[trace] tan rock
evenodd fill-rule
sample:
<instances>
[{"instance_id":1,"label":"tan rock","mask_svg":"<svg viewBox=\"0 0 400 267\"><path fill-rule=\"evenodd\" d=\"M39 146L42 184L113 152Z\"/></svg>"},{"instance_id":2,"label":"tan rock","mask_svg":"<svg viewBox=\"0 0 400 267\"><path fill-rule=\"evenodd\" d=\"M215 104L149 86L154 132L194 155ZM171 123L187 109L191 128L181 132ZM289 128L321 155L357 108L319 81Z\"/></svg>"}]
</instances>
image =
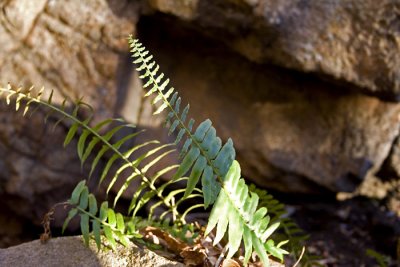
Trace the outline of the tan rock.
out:
<instances>
[{"instance_id":1,"label":"tan rock","mask_svg":"<svg viewBox=\"0 0 400 267\"><path fill-rule=\"evenodd\" d=\"M70 0L62 1L45 1L10 0L0 3L0 86L4 86L9 82L16 86L21 85L29 88L32 84L39 88L45 86L47 95L54 89L53 103L60 104L63 98L76 99L82 97L94 107L96 120L114 117L118 104L118 86L116 79L121 64L120 59L122 53L126 53L128 49L127 36L135 31L135 23L137 19L136 3L127 4L120 1L107 1L103 0L83 1ZM43 215L56 203L67 199L77 182L87 177L81 170L80 162L77 157L75 140L65 150L62 146L68 126L62 124L52 132L56 117L49 117L48 124L44 123L45 114L40 111L31 117L22 117L22 112L16 113L12 108L1 104L0 125L0 192L5 199L3 203L18 214L32 220L35 224L39 224ZM63 220L56 220L56 225L61 224Z\"/></svg>"},{"instance_id":2,"label":"tan rock","mask_svg":"<svg viewBox=\"0 0 400 267\"><path fill-rule=\"evenodd\" d=\"M180 263L170 261L148 250L144 250L139 248L133 244L126 248L119 244L116 251L106 248L99 251L92 240L88 248L84 245L81 237L63 237L50 239L47 243L43 244L38 240L5 249L0 249L0 266L7 266L21 267L30 266L74 266L97 267L106 267L110 266L117 267L127 266L170 267L174 266L179 267L184 265Z\"/></svg>"},{"instance_id":3,"label":"tan rock","mask_svg":"<svg viewBox=\"0 0 400 267\"><path fill-rule=\"evenodd\" d=\"M163 71L171 79L172 83L182 94L185 100L191 103L191 116L200 121L208 117L212 120L218 132L225 140L229 137L233 138L244 176L260 185L285 191L300 192L318 192L323 188L335 191L352 191L366 175L368 171L373 172L379 169L390 150L393 141L398 134L398 129L400 105L393 103L385 103L376 98L352 92L348 92L335 85L322 81L315 77L303 75L271 67L253 64L227 51L224 47L205 39L196 38L190 33L181 30L173 23L156 21L148 23L142 37L143 41L154 54ZM176 34L162 35L166 28L173 29ZM159 27L164 22L165 28Z\"/></svg>"},{"instance_id":4,"label":"tan rock","mask_svg":"<svg viewBox=\"0 0 400 267\"><path fill-rule=\"evenodd\" d=\"M189 3L186 7L191 9L182 14L182 1L158 1L149 0L150 6L159 11L169 13L185 20L189 20L201 30L221 40L234 49L253 61L261 63L271 63L305 72L319 73L327 76L354 84L364 91L378 95L384 99L400 100L400 59L398 55L400 50L400 35L398 19L400 12L400 2L388 0L381 1L369 0L360 1L356 0L344 1L326 0L322 1L280 0L215 0L192 1L183 1Z\"/></svg>"}]
</instances>

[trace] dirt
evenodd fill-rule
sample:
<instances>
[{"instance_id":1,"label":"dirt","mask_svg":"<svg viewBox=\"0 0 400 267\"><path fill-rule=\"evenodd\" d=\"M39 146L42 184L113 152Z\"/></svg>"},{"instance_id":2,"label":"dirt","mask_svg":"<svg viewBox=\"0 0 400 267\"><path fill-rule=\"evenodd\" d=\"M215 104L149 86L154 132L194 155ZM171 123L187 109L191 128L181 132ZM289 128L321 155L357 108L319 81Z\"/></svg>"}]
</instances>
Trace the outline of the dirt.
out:
<instances>
[{"instance_id":1,"label":"dirt","mask_svg":"<svg viewBox=\"0 0 400 267\"><path fill-rule=\"evenodd\" d=\"M341 267L352 266L380 266L377 260L382 260L388 266L400 266L400 190L399 181L382 182L376 179L368 179L352 194L338 194L336 198L334 196L326 197L320 196L298 199L297 205L291 198L289 207L292 211L292 216L295 220L310 236L306 244L309 251L323 258L319 261L323 266Z\"/></svg>"}]
</instances>

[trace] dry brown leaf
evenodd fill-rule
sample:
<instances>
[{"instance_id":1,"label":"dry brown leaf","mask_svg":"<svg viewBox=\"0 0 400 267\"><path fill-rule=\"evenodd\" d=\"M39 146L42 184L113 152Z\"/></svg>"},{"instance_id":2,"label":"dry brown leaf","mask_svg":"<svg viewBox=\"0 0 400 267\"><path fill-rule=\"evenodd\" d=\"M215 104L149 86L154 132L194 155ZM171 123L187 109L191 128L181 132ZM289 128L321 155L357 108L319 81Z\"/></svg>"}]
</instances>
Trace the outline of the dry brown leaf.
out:
<instances>
[{"instance_id":1,"label":"dry brown leaf","mask_svg":"<svg viewBox=\"0 0 400 267\"><path fill-rule=\"evenodd\" d=\"M236 261L232 259L225 259L222 264L221 267L240 267L240 264Z\"/></svg>"}]
</instances>

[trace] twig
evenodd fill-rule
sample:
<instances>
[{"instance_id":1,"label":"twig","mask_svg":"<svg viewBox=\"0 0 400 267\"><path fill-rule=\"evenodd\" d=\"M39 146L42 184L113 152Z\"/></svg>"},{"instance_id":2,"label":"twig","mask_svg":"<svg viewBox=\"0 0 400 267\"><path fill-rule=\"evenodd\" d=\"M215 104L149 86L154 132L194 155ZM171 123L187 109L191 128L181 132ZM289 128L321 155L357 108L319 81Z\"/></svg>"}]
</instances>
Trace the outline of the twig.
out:
<instances>
[{"instance_id":1,"label":"twig","mask_svg":"<svg viewBox=\"0 0 400 267\"><path fill-rule=\"evenodd\" d=\"M221 253L219 257L214 266L214 267L218 267L221 263L225 257L225 254L227 250L228 244L223 248L223 251L222 249Z\"/></svg>"},{"instance_id":2,"label":"twig","mask_svg":"<svg viewBox=\"0 0 400 267\"><path fill-rule=\"evenodd\" d=\"M300 262L305 252L305 246L303 246L302 251L299 257L299 258L293 266L294 267L296 267Z\"/></svg>"}]
</instances>

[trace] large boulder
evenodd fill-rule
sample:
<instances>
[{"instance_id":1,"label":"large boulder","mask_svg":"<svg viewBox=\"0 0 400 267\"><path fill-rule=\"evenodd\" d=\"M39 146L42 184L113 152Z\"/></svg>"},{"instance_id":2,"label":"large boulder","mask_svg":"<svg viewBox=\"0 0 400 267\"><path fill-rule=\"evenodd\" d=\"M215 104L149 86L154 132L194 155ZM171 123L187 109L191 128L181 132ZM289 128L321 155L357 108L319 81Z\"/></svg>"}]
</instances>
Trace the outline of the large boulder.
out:
<instances>
[{"instance_id":1,"label":"large boulder","mask_svg":"<svg viewBox=\"0 0 400 267\"><path fill-rule=\"evenodd\" d=\"M306 72L313 72L354 84L364 91L378 95L384 99L400 100L400 39L399 23L400 5L399 1L385 0L380 1L372 0L352 0L346 1L326 0L322 1L286 0L174 0L148 0L149 6L158 11L173 15L184 21L189 21L202 31L219 39L252 61L263 63L272 63L282 66Z\"/></svg>"},{"instance_id":2,"label":"large boulder","mask_svg":"<svg viewBox=\"0 0 400 267\"><path fill-rule=\"evenodd\" d=\"M0 165L1 169L0 180L0 192L2 199L2 203L21 216L28 218L36 224L40 224L41 218L55 203L66 200L79 180L83 179L80 164L75 152L76 142L72 142L71 146L63 149L63 141L67 130L60 127L54 128L54 123L50 119L48 124L44 124L45 113L41 110L29 117L23 117L21 112L16 113L12 108L1 103L0 108Z\"/></svg>"},{"instance_id":3,"label":"large boulder","mask_svg":"<svg viewBox=\"0 0 400 267\"><path fill-rule=\"evenodd\" d=\"M91 240L89 248L85 246L81 237L63 237L51 239L44 244L39 240L26 243L5 249L0 249L0 266L7 266L19 267L32 266L82 266L93 267L110 266L117 267L128 266L171 267L183 267L184 265L180 263L168 260L148 250L139 248L132 243L129 248L118 244L117 249L114 251L108 248L98 251L95 242Z\"/></svg>"},{"instance_id":4,"label":"large boulder","mask_svg":"<svg viewBox=\"0 0 400 267\"><path fill-rule=\"evenodd\" d=\"M326 189L332 191L352 191L368 173L378 171L389 152L393 141L399 133L398 129L400 105L395 103L387 103L373 97L354 92L343 90L340 86L321 80L317 77L270 66L262 66L252 63L226 50L224 46L205 38L201 38L174 20L159 20L154 18L143 21L139 31L140 36L161 66L161 70L170 78L173 84L191 104L191 115L199 121L210 117L219 133L225 140L229 137L233 138L239 159L246 177L260 185L288 192L324 192L318 189Z\"/></svg>"},{"instance_id":5,"label":"large boulder","mask_svg":"<svg viewBox=\"0 0 400 267\"><path fill-rule=\"evenodd\" d=\"M119 1L98 0L94 1L55 1L39 0L34 2L26 0L11 0L2 5L2 13L0 23L0 44L2 48L0 52L0 83L3 87L8 81L15 85L22 85L28 88L33 85L40 87L44 86L49 90L55 89L60 97L53 99L58 103L64 98L77 99L81 96L94 107L99 118L109 117L114 114L118 100L116 79L117 69L121 64L119 58L128 48L126 37L135 31L135 24L137 17L132 16L128 19L122 15ZM131 13L134 14L135 7L131 7Z\"/></svg>"},{"instance_id":6,"label":"large boulder","mask_svg":"<svg viewBox=\"0 0 400 267\"><path fill-rule=\"evenodd\" d=\"M64 98L76 100L81 96L94 107L96 120L113 117L119 110L119 92L121 85L116 82L125 62L121 58L128 51L127 36L135 31L137 16L136 3L124 3L120 1L97 0L93 1L46 1L9 0L1 4L0 29L0 86L4 87L9 82L15 86L21 85L26 88L34 85L38 88L45 86L45 92L48 96L51 90L55 90L53 104L60 104ZM67 132L67 125L61 124L52 131L57 118L51 116L46 125L44 119L46 115L41 109L32 116L23 117L21 112L15 113L14 108L0 104L0 195L3 204L20 215L28 218L39 225L42 217L56 202L67 200L75 184L86 176L82 174L80 163L75 152L76 142L72 142L65 150L61 145ZM58 225L63 220L57 220Z\"/></svg>"}]
</instances>

